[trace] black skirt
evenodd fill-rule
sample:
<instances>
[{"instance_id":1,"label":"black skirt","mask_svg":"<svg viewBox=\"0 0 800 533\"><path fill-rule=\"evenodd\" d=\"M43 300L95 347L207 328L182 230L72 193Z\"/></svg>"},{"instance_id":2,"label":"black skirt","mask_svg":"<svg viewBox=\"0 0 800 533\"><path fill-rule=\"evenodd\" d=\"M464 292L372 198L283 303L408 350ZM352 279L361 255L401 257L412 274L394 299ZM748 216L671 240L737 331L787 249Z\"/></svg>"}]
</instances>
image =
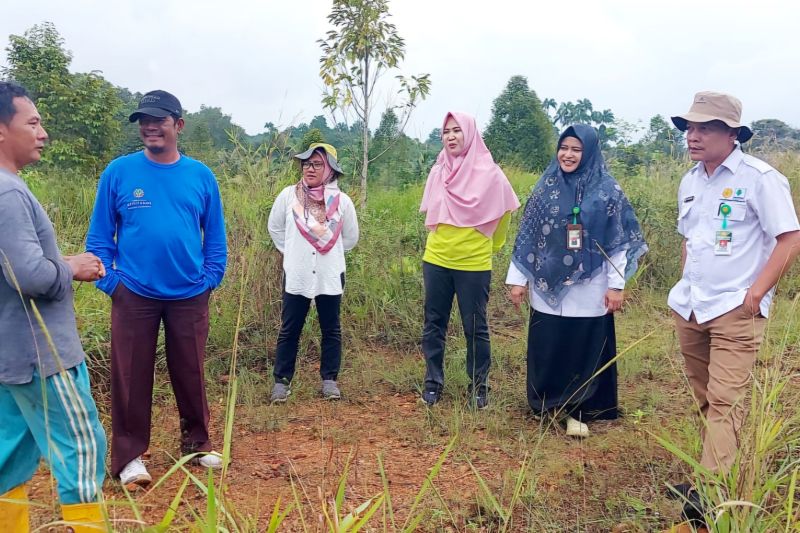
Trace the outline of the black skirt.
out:
<instances>
[{"instance_id":1,"label":"black skirt","mask_svg":"<svg viewBox=\"0 0 800 533\"><path fill-rule=\"evenodd\" d=\"M527 390L528 402L535 413L540 414L557 409L582 421L616 419L618 415L617 390L617 371L615 363L592 380L594 373L616 356L616 344L613 314L596 317L564 317L531 310L527 355Z\"/></svg>"}]
</instances>

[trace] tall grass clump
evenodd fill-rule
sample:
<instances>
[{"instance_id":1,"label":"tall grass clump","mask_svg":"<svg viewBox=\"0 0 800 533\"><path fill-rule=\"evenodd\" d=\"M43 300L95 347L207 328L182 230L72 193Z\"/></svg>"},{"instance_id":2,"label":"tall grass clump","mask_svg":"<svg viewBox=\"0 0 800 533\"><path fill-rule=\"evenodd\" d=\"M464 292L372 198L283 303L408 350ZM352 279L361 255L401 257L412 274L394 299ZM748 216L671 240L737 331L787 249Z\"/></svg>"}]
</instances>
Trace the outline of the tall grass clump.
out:
<instances>
[{"instance_id":1,"label":"tall grass clump","mask_svg":"<svg viewBox=\"0 0 800 533\"><path fill-rule=\"evenodd\" d=\"M798 479L800 475L800 412L797 408L800 396L797 386L798 345L795 332L800 328L798 309L799 294L791 303L790 316L779 325L771 324L770 333L779 337L771 342L765 342L766 353L762 353L754 372L746 419L739 434L739 453L730 471L725 473L711 472L699 464L695 457L664 437L656 437L662 445L686 462L693 472L693 478L706 507L706 519L712 531L723 533L752 533L800 530L800 500L798 496Z\"/></svg>"}]
</instances>

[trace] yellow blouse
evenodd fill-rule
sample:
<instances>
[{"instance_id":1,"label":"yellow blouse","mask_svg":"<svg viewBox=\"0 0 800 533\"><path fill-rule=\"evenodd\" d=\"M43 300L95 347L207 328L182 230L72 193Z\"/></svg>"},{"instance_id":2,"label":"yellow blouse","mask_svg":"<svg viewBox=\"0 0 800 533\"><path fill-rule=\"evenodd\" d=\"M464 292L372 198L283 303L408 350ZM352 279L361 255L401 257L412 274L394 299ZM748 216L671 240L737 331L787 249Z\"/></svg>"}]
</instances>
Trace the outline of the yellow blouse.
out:
<instances>
[{"instance_id":1,"label":"yellow blouse","mask_svg":"<svg viewBox=\"0 0 800 533\"><path fill-rule=\"evenodd\" d=\"M492 256L501 249L506 240L509 226L511 213L507 212L501 219L492 237L487 237L473 227L460 227L444 224L439 224L436 229L428 234L423 261L443 267L457 270L470 271L483 271L492 269Z\"/></svg>"}]
</instances>

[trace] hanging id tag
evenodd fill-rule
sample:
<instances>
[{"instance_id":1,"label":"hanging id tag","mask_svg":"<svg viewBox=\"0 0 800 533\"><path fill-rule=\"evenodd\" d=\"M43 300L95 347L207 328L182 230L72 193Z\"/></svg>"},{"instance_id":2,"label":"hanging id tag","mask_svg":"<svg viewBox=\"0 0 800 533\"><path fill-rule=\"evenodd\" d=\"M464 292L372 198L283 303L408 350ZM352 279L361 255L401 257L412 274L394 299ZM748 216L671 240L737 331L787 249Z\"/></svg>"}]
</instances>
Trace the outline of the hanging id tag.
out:
<instances>
[{"instance_id":1,"label":"hanging id tag","mask_svg":"<svg viewBox=\"0 0 800 533\"><path fill-rule=\"evenodd\" d=\"M727 256L731 255L732 231L728 230L718 230L715 234L714 254L720 256Z\"/></svg>"},{"instance_id":2,"label":"hanging id tag","mask_svg":"<svg viewBox=\"0 0 800 533\"><path fill-rule=\"evenodd\" d=\"M581 250L582 246L582 224L567 224L567 250Z\"/></svg>"}]
</instances>

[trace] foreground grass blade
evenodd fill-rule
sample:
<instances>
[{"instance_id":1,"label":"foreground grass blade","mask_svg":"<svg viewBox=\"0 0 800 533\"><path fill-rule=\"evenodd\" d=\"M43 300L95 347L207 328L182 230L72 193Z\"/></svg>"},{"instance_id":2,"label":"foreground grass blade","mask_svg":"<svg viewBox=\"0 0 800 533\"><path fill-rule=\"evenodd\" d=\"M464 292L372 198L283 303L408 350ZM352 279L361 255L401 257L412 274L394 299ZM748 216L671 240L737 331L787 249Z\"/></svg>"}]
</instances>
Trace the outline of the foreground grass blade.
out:
<instances>
[{"instance_id":1,"label":"foreground grass blade","mask_svg":"<svg viewBox=\"0 0 800 533\"><path fill-rule=\"evenodd\" d=\"M437 461L430 471L415 498L409 511L409 514L401 531L409 533L415 531L423 517L423 513L415 514L422 500L432 485L434 479L437 477L440 470L453 448L458 437L456 434L450 441L443 452L440 455Z\"/></svg>"},{"instance_id":2,"label":"foreground grass blade","mask_svg":"<svg viewBox=\"0 0 800 533\"><path fill-rule=\"evenodd\" d=\"M184 492L188 485L190 480L187 475L176 493L162 520L156 526L144 529L146 533L163 533L169 531L177 513L177 510L180 505Z\"/></svg>"},{"instance_id":3,"label":"foreground grass blade","mask_svg":"<svg viewBox=\"0 0 800 533\"><path fill-rule=\"evenodd\" d=\"M281 499L279 495L277 499L267 527L267 533L276 533L285 519L291 511L294 506L290 504L282 513L280 510Z\"/></svg>"},{"instance_id":4,"label":"foreground grass blade","mask_svg":"<svg viewBox=\"0 0 800 533\"><path fill-rule=\"evenodd\" d=\"M508 515L506 511L498 501L486 483L484 479L469 459L466 460L473 472L484 495L489 501L492 506L493 511L500 516L504 524L508 521Z\"/></svg>"},{"instance_id":5,"label":"foreground grass blade","mask_svg":"<svg viewBox=\"0 0 800 533\"><path fill-rule=\"evenodd\" d=\"M397 530L392 504L388 480L383 460L383 454L379 453L377 457L382 484L385 497L384 516L384 530L389 530L388 525L391 524L392 530ZM385 520L388 514L389 523Z\"/></svg>"},{"instance_id":6,"label":"foreground grass blade","mask_svg":"<svg viewBox=\"0 0 800 533\"><path fill-rule=\"evenodd\" d=\"M352 512L341 519L337 533L354 533L359 531L366 524L376 511L380 508L384 501L384 494L379 494L363 503Z\"/></svg>"}]
</instances>

